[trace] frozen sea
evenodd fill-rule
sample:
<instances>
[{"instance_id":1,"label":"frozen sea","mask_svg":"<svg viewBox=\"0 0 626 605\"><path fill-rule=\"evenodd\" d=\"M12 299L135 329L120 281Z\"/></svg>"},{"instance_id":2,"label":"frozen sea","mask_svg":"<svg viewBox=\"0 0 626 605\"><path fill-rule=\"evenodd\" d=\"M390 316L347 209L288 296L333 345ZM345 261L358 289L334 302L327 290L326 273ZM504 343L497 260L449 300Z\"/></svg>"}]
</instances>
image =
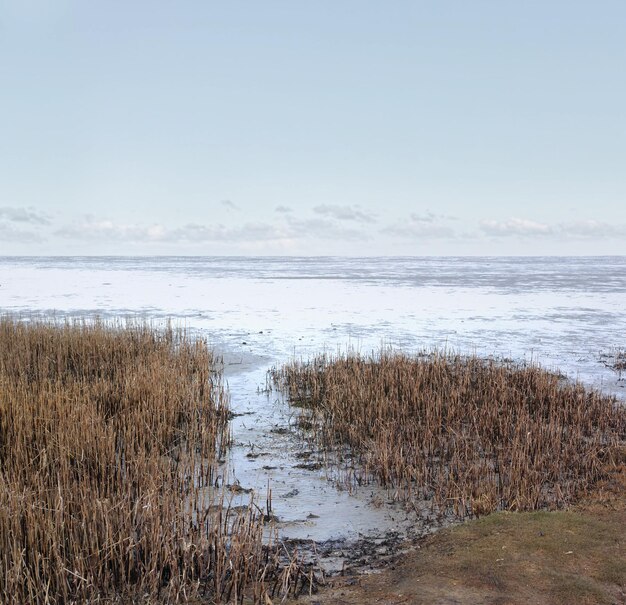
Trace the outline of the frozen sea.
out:
<instances>
[{"instance_id":1,"label":"frozen sea","mask_svg":"<svg viewBox=\"0 0 626 605\"><path fill-rule=\"evenodd\" d=\"M23 316L142 318L159 325L168 320L203 335L224 355L233 409L242 415L233 420L234 447L224 479L254 489L262 499L269 483L283 536L321 541L336 538L375 537L413 521L394 509L370 506L370 501L381 497L371 485L353 495L339 489L320 472L297 468L304 446L285 428L291 416L283 401L256 392L265 385L265 370L294 357L307 357L319 352L353 349L366 353L386 344L409 352L436 347L536 362L623 398L625 381L602 362L617 348L626 348L626 257L384 257L368 258L306 257L4 257L0 259L0 311Z\"/></svg>"}]
</instances>

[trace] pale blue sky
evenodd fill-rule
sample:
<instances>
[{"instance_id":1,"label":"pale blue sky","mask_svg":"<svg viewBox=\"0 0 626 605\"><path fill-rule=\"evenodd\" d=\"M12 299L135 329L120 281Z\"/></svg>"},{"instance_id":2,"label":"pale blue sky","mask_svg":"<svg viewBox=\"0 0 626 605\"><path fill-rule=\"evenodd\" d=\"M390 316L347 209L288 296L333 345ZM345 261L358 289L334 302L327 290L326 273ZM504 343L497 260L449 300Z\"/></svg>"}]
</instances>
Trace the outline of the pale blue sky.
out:
<instances>
[{"instance_id":1,"label":"pale blue sky","mask_svg":"<svg viewBox=\"0 0 626 605\"><path fill-rule=\"evenodd\" d=\"M626 1L341 1L176 2L0 0L0 254L626 254Z\"/></svg>"}]
</instances>

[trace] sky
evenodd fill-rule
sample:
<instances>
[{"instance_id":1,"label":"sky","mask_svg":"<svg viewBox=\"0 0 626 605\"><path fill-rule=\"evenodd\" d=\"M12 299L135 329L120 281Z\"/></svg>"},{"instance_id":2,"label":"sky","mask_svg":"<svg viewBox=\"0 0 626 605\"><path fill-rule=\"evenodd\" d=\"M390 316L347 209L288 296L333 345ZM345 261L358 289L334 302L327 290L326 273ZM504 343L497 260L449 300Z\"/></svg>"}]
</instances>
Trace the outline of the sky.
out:
<instances>
[{"instance_id":1,"label":"sky","mask_svg":"<svg viewBox=\"0 0 626 605\"><path fill-rule=\"evenodd\" d=\"M0 255L435 255L626 254L626 1L392 0L134 1L0 0Z\"/></svg>"}]
</instances>

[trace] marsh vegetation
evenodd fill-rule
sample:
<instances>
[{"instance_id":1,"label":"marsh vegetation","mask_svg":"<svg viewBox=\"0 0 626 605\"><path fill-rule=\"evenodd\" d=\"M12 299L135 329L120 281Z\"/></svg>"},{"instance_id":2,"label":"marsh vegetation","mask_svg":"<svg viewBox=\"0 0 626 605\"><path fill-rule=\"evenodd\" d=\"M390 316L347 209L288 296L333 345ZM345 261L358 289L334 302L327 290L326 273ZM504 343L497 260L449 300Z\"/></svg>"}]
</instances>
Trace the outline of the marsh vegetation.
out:
<instances>
[{"instance_id":1,"label":"marsh vegetation","mask_svg":"<svg viewBox=\"0 0 626 605\"><path fill-rule=\"evenodd\" d=\"M257 506L230 508L223 492L214 487L215 464L229 444L228 397L222 385L221 365L203 341L189 339L182 331L157 331L145 325L114 325L92 322L56 324L0 319L0 602L7 604L62 604L90 602L179 603L202 597L207 602L243 602L244 596L260 603L268 591L290 591L300 571L294 561L282 566L276 551L263 543L263 518Z\"/></svg>"},{"instance_id":2,"label":"marsh vegetation","mask_svg":"<svg viewBox=\"0 0 626 605\"><path fill-rule=\"evenodd\" d=\"M279 597L311 591L316 581L314 572L273 538L265 522L272 517L270 495L264 509L252 499L245 506L231 506L234 486L224 485L222 460L231 444L229 397L223 383L222 365L205 342L173 329L156 330L144 324L89 321L57 323L0 318L0 602L8 604L133 603L266 603ZM270 378L299 410L300 429L315 451L337 466L347 483L378 481L409 506L427 501L435 511L475 517L497 510L528 510L563 507L589 490L622 462L626 416L615 400L539 368L438 352L415 357L383 351L369 357L357 355L321 356L272 370Z\"/></svg>"},{"instance_id":3,"label":"marsh vegetation","mask_svg":"<svg viewBox=\"0 0 626 605\"><path fill-rule=\"evenodd\" d=\"M372 479L391 489L395 497L411 504L426 500L439 512L450 512L461 517L485 514L499 510L532 510L561 507L574 500L601 479L616 461L625 438L626 412L613 398L585 389L535 365L520 365L445 352L434 352L413 357L384 350L370 357L357 354L319 356L309 361L294 361L270 373L273 383L288 396L290 404L302 408L303 433L319 447L336 455L330 457L342 472L344 481L361 483Z\"/></svg>"}]
</instances>

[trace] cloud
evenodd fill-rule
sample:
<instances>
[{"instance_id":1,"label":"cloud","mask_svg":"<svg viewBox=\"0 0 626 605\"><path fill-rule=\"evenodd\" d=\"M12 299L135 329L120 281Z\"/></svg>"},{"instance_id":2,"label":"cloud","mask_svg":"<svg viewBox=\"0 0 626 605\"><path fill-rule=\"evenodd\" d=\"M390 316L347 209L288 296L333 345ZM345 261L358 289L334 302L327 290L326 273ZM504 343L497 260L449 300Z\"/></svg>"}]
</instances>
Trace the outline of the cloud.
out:
<instances>
[{"instance_id":1,"label":"cloud","mask_svg":"<svg viewBox=\"0 0 626 605\"><path fill-rule=\"evenodd\" d=\"M355 247L380 235L407 241L464 240L488 236L501 239L514 238L560 241L593 240L626 238L626 224L587 220L551 224L517 218L502 221L486 220L479 223L477 228L467 232L452 222L454 218L429 212L413 213L403 219L376 230L360 222L351 222L323 216L300 217L291 213L286 213L274 221L255 221L228 224L216 223L207 224L192 222L178 226L159 224L123 223L88 215L72 223L45 232L33 226L0 218L0 241L28 243L40 242L46 234L68 241L116 243L140 246L200 246L204 245L239 246L255 249L291 249L300 242L351 242Z\"/></svg>"},{"instance_id":2,"label":"cloud","mask_svg":"<svg viewBox=\"0 0 626 605\"><path fill-rule=\"evenodd\" d=\"M330 220L321 218L299 219L288 217L287 225L290 228L292 237L299 239L339 239L356 241L368 239L368 235L358 229L344 227Z\"/></svg>"},{"instance_id":3,"label":"cloud","mask_svg":"<svg viewBox=\"0 0 626 605\"><path fill-rule=\"evenodd\" d=\"M0 219L4 219L11 222L26 223L33 225L49 225L51 221L48 216L31 207L27 208L21 207L0 207Z\"/></svg>"},{"instance_id":4,"label":"cloud","mask_svg":"<svg viewBox=\"0 0 626 605\"><path fill-rule=\"evenodd\" d=\"M249 223L236 227L227 227L221 224L213 225L207 225L191 223L175 228L167 228L159 224L148 225L130 224L119 224L109 220L98 220L92 217L86 217L84 221L63 227L55 232L57 236L67 240L124 242L131 243L208 243L215 242L228 243L255 242L285 240L290 238L289 230L278 226L264 223Z\"/></svg>"},{"instance_id":5,"label":"cloud","mask_svg":"<svg viewBox=\"0 0 626 605\"><path fill-rule=\"evenodd\" d=\"M626 224L613 224L601 221L593 220L584 220L573 222L559 224L559 230L564 236L574 238L603 238L626 237Z\"/></svg>"},{"instance_id":6,"label":"cloud","mask_svg":"<svg viewBox=\"0 0 626 605\"><path fill-rule=\"evenodd\" d=\"M419 223L433 223L437 217L434 213L429 211L423 215L419 215L416 213L411 213L410 218L412 222Z\"/></svg>"},{"instance_id":7,"label":"cloud","mask_svg":"<svg viewBox=\"0 0 626 605\"><path fill-rule=\"evenodd\" d=\"M293 212L293 209L290 207L282 205L280 205L275 208L275 212L284 214Z\"/></svg>"},{"instance_id":8,"label":"cloud","mask_svg":"<svg viewBox=\"0 0 626 605\"><path fill-rule=\"evenodd\" d=\"M221 205L230 210L234 210L239 211L241 210L239 206L230 200L221 200Z\"/></svg>"},{"instance_id":9,"label":"cloud","mask_svg":"<svg viewBox=\"0 0 626 605\"><path fill-rule=\"evenodd\" d=\"M159 241L165 232L165 228L157 224L150 226L119 224L109 220L98 220L91 217L86 217L83 221L64 226L54 232L55 235L64 239L75 240L140 241Z\"/></svg>"},{"instance_id":10,"label":"cloud","mask_svg":"<svg viewBox=\"0 0 626 605\"><path fill-rule=\"evenodd\" d=\"M0 243L35 243L43 241L43 239L39 233L18 228L13 224L5 222L0 222Z\"/></svg>"},{"instance_id":11,"label":"cloud","mask_svg":"<svg viewBox=\"0 0 626 605\"><path fill-rule=\"evenodd\" d=\"M482 232L488 235L498 237L536 237L543 238L549 236L559 239L589 239L626 237L626 224L614 224L603 221L591 220L583 220L564 223L559 223L552 225L519 218L513 218L506 221L496 221L490 220L482 221L479 226Z\"/></svg>"},{"instance_id":12,"label":"cloud","mask_svg":"<svg viewBox=\"0 0 626 605\"><path fill-rule=\"evenodd\" d=\"M267 243L284 245L293 243L299 240L310 239L326 240L333 239L357 241L367 239L363 231L343 227L332 221L320 218L300 219L287 215L286 222L275 223L253 222L235 226L228 226L221 224L211 224L189 223L180 227L167 228L159 224L149 225L116 223L110 220L100 220L90 216L79 222L62 227L55 232L56 236L68 240L116 242L139 244L159 243L164 244L206 244L210 243L237 244L252 244Z\"/></svg>"},{"instance_id":13,"label":"cloud","mask_svg":"<svg viewBox=\"0 0 626 605\"><path fill-rule=\"evenodd\" d=\"M413 222L420 223L433 223L436 221L455 221L459 219L455 216L447 215L436 214L427 209L426 213L421 215L416 213L411 213L410 218Z\"/></svg>"},{"instance_id":14,"label":"cloud","mask_svg":"<svg viewBox=\"0 0 626 605\"><path fill-rule=\"evenodd\" d=\"M375 223L376 221L373 215L361 211L357 206L339 205L333 205L323 204L313 208L314 213L333 218L338 220L353 221L365 223Z\"/></svg>"},{"instance_id":15,"label":"cloud","mask_svg":"<svg viewBox=\"0 0 626 605\"><path fill-rule=\"evenodd\" d=\"M447 239L456 238L456 232L442 221L446 220L452 220L452 217L446 217L428 212L424 215L420 215L413 213L405 220L381 229L381 233L403 238L412 239Z\"/></svg>"},{"instance_id":16,"label":"cloud","mask_svg":"<svg viewBox=\"0 0 626 605\"><path fill-rule=\"evenodd\" d=\"M200 224L191 223L182 227L168 231L163 234L162 241L178 243L179 242L201 243L216 242L252 242L273 241L290 239L289 231L278 226L265 223L249 223L233 228L222 225L209 226Z\"/></svg>"},{"instance_id":17,"label":"cloud","mask_svg":"<svg viewBox=\"0 0 626 605\"><path fill-rule=\"evenodd\" d=\"M537 222L525 219L514 218L505 221L485 220L480 222L479 227L485 234L498 237L517 236L543 236L555 234L555 230L547 224Z\"/></svg>"}]
</instances>

